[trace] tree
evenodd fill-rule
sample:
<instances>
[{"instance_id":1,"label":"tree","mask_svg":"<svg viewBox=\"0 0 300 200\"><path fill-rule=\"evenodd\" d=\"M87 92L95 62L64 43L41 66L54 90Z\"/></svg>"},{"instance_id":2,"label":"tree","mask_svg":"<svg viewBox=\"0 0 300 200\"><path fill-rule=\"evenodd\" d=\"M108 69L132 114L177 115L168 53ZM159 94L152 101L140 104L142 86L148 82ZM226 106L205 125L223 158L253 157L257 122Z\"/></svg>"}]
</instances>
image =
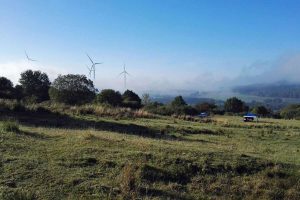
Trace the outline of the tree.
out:
<instances>
[{"instance_id":1,"label":"tree","mask_svg":"<svg viewBox=\"0 0 300 200\"><path fill-rule=\"evenodd\" d=\"M97 96L97 102L102 103L108 104L113 106L117 106L121 105L122 101L122 97L120 93L120 92L112 90L113 89L103 89Z\"/></svg>"},{"instance_id":2,"label":"tree","mask_svg":"<svg viewBox=\"0 0 300 200\"><path fill-rule=\"evenodd\" d=\"M204 103L199 103L195 105L195 109L196 108L198 112L211 112L218 107L213 103L203 102Z\"/></svg>"},{"instance_id":3,"label":"tree","mask_svg":"<svg viewBox=\"0 0 300 200\"><path fill-rule=\"evenodd\" d=\"M151 99L149 94L146 93L142 95L142 104L145 106L149 105L151 103Z\"/></svg>"},{"instance_id":4,"label":"tree","mask_svg":"<svg viewBox=\"0 0 300 200\"><path fill-rule=\"evenodd\" d=\"M266 107L262 106L255 106L252 110L252 112L258 115L266 116L267 115L271 113L269 111Z\"/></svg>"},{"instance_id":5,"label":"tree","mask_svg":"<svg viewBox=\"0 0 300 200\"><path fill-rule=\"evenodd\" d=\"M171 101L171 106L174 107L179 107L186 106L187 105L182 96L177 96L177 98L176 96L172 102Z\"/></svg>"},{"instance_id":6,"label":"tree","mask_svg":"<svg viewBox=\"0 0 300 200\"><path fill-rule=\"evenodd\" d=\"M300 119L300 104L291 104L287 106L280 111L280 116L281 116L286 119Z\"/></svg>"},{"instance_id":7,"label":"tree","mask_svg":"<svg viewBox=\"0 0 300 200\"><path fill-rule=\"evenodd\" d=\"M69 74L67 75L61 75L56 78L50 88L49 93L51 100L62 103L71 104L82 104L90 102L95 98L95 89L92 81L86 78L86 76L82 75L77 75Z\"/></svg>"},{"instance_id":8,"label":"tree","mask_svg":"<svg viewBox=\"0 0 300 200\"><path fill-rule=\"evenodd\" d=\"M237 98L236 97L232 97L232 98L227 99L224 105L224 108L226 112L240 113L248 110L249 109L248 106L246 106L244 102Z\"/></svg>"},{"instance_id":9,"label":"tree","mask_svg":"<svg viewBox=\"0 0 300 200\"><path fill-rule=\"evenodd\" d=\"M7 99L9 99L13 98L14 94L14 92L13 83L8 79L4 77L0 77L0 98Z\"/></svg>"},{"instance_id":10,"label":"tree","mask_svg":"<svg viewBox=\"0 0 300 200\"><path fill-rule=\"evenodd\" d=\"M18 100L21 100L24 96L23 87L20 85L16 85L14 89L14 98Z\"/></svg>"},{"instance_id":11,"label":"tree","mask_svg":"<svg viewBox=\"0 0 300 200\"><path fill-rule=\"evenodd\" d=\"M139 96L137 94L130 90L127 90L123 93L122 98L123 106L133 108L140 108L141 106L141 100Z\"/></svg>"},{"instance_id":12,"label":"tree","mask_svg":"<svg viewBox=\"0 0 300 200\"><path fill-rule=\"evenodd\" d=\"M42 73L41 71L36 71L28 70L22 73L21 72L21 77L19 81L22 87L24 92L24 96L31 99L34 99L39 102L47 100L49 100L49 96L48 91L51 83L50 82L48 77L46 73Z\"/></svg>"}]
</instances>

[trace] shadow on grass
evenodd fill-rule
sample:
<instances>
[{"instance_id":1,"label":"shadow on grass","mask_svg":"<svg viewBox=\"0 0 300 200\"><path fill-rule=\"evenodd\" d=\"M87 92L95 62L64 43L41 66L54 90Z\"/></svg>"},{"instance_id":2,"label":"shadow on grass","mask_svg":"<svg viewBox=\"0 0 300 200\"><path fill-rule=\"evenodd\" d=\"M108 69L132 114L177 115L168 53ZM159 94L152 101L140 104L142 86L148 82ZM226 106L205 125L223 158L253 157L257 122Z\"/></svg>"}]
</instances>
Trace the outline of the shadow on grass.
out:
<instances>
[{"instance_id":1,"label":"shadow on grass","mask_svg":"<svg viewBox=\"0 0 300 200\"><path fill-rule=\"evenodd\" d=\"M114 122L89 120L85 119L81 119L64 114L50 112L46 110L42 112L34 112L30 111L22 112L7 112L1 115L0 119L6 119L8 118L16 120L21 124L28 126L52 128L79 129L90 129L90 128L101 131L108 131L127 134L137 135L146 137L157 138L162 138L158 131L147 127L134 124L125 124ZM24 132L25 135L39 137L39 134L34 133ZM163 138L166 139L165 135Z\"/></svg>"}]
</instances>

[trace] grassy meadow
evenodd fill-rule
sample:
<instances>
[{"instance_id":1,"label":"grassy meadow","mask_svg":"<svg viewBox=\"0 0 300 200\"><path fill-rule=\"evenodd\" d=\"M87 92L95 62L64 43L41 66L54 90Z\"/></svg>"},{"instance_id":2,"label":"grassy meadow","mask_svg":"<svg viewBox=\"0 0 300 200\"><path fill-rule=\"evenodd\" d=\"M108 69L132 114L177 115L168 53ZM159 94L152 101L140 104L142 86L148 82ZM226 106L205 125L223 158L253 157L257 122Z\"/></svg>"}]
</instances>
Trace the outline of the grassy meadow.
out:
<instances>
[{"instance_id":1,"label":"grassy meadow","mask_svg":"<svg viewBox=\"0 0 300 200\"><path fill-rule=\"evenodd\" d=\"M300 121L294 120L260 119L259 122L247 123L242 122L242 118L234 116L214 116L210 119L202 121L191 117L182 117L178 116L166 117L146 113L142 111L118 110L112 115L112 110L98 108L97 113L93 107L80 108L70 107L65 108L48 106L47 108L32 108L26 111L18 108L1 112L0 129L0 199L184 199L300 199Z\"/></svg>"}]
</instances>

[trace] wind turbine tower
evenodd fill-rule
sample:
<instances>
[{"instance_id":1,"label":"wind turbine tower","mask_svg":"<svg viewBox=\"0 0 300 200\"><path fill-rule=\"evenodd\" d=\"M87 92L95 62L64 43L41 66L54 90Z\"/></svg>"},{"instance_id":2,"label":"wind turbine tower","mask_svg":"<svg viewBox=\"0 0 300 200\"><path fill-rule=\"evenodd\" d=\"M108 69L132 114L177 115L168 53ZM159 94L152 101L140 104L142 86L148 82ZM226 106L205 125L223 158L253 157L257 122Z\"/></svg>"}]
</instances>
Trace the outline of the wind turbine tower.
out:
<instances>
[{"instance_id":1,"label":"wind turbine tower","mask_svg":"<svg viewBox=\"0 0 300 200\"><path fill-rule=\"evenodd\" d=\"M88 68L90 72L89 71L90 76L93 74L94 81L96 78L96 65L102 64L104 63L95 63L88 54L86 54L89 59L91 62L92 63L91 68Z\"/></svg>"},{"instance_id":2,"label":"wind turbine tower","mask_svg":"<svg viewBox=\"0 0 300 200\"><path fill-rule=\"evenodd\" d=\"M124 81L124 88L126 91L127 85L127 75L131 75L126 71L126 66L124 63L123 67L123 71L118 75L122 75L123 73Z\"/></svg>"},{"instance_id":3,"label":"wind turbine tower","mask_svg":"<svg viewBox=\"0 0 300 200\"><path fill-rule=\"evenodd\" d=\"M92 68L89 68L88 66L86 66L89 72L89 77L92 78L92 70L93 72Z\"/></svg>"}]
</instances>

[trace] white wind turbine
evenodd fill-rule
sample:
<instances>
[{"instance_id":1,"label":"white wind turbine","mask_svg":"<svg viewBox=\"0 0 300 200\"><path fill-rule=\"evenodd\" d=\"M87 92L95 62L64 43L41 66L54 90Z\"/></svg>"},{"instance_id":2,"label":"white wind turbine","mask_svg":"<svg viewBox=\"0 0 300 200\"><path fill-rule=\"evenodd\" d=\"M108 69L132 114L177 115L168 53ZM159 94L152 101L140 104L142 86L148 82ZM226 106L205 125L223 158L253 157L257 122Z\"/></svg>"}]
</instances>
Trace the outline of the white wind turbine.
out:
<instances>
[{"instance_id":1,"label":"white wind turbine","mask_svg":"<svg viewBox=\"0 0 300 200\"><path fill-rule=\"evenodd\" d=\"M127 83L127 75L131 75L126 71L126 66L124 63L123 67L123 71L118 75L122 75L123 73L124 83L124 88L126 91Z\"/></svg>"},{"instance_id":2,"label":"white wind turbine","mask_svg":"<svg viewBox=\"0 0 300 200\"><path fill-rule=\"evenodd\" d=\"M95 63L88 54L86 54L89 59L91 62L92 63L91 68L88 68L90 72L90 76L93 72L93 77L95 81L96 78L96 67L95 66L100 64L104 64L102 63Z\"/></svg>"}]
</instances>

